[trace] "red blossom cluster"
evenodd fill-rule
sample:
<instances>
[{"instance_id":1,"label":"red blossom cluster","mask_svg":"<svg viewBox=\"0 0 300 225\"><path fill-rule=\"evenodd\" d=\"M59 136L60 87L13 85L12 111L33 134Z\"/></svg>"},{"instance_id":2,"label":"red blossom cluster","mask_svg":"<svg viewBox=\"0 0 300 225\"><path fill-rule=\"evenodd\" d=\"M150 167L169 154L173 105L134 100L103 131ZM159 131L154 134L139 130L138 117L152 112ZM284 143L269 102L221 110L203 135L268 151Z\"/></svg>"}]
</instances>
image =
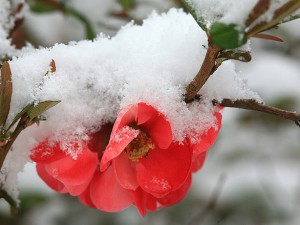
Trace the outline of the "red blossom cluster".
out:
<instances>
[{"instance_id":1,"label":"red blossom cluster","mask_svg":"<svg viewBox=\"0 0 300 225\"><path fill-rule=\"evenodd\" d=\"M215 126L210 128L204 135L198 135L198 141L192 141L188 138L180 143L172 139L172 130L170 124L164 115L148 104L142 102L135 105L130 105L120 111L114 124L105 124L99 132L90 135L90 141L83 140L79 143L81 151L75 159L62 150L59 142L52 143L47 139L39 143L31 152L31 159L36 162L38 174L51 188L60 193L68 193L74 196L78 196L79 200L86 205L103 211L112 212L123 210L131 205L135 205L143 217L147 211L154 211L158 208L175 204L187 194L191 184L191 174L202 167L208 150L214 142L221 127L222 116L219 112L215 113ZM78 145L78 143L69 143L73 145Z\"/></svg>"}]
</instances>

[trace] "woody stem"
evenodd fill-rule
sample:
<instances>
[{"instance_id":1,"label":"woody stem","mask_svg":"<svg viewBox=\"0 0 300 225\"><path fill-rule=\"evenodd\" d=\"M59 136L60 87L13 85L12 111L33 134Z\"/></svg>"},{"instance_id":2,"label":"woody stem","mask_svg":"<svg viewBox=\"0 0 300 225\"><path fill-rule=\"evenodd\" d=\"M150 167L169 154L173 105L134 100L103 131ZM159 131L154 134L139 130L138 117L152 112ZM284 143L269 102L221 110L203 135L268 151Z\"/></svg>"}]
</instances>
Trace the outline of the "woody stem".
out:
<instances>
[{"instance_id":1,"label":"woody stem","mask_svg":"<svg viewBox=\"0 0 300 225\"><path fill-rule=\"evenodd\" d=\"M221 101L213 100L213 104L216 105L226 107L238 108L251 110L258 111L274 115L280 117L290 120L294 121L299 127L300 125L300 114L297 113L284 110L274 107L266 105L262 103L260 103L252 99L246 99L234 100L228 99L224 99Z\"/></svg>"},{"instance_id":2,"label":"woody stem","mask_svg":"<svg viewBox=\"0 0 300 225\"><path fill-rule=\"evenodd\" d=\"M186 102L190 102L194 99L198 92L206 82L210 76L214 71L215 64L215 60L217 57L221 49L217 47L209 40L207 52L199 71L192 81L189 84L186 88L185 93L185 100Z\"/></svg>"}]
</instances>

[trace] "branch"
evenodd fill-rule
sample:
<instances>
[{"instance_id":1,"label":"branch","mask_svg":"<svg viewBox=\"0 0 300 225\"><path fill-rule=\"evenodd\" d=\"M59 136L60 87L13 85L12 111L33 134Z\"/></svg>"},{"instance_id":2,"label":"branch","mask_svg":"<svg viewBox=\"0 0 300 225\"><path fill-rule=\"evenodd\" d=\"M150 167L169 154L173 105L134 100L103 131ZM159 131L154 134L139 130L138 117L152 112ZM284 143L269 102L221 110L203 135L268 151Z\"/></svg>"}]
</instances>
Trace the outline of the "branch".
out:
<instances>
[{"instance_id":1,"label":"branch","mask_svg":"<svg viewBox=\"0 0 300 225\"><path fill-rule=\"evenodd\" d=\"M296 113L297 112L292 112L280 109L270 106L260 103L252 99L230 100L232 99L224 99L220 102L216 100L212 101L214 105L216 105L226 107L238 108L251 110L258 111L274 115L280 117L290 120L294 121L299 127L300 125L300 114Z\"/></svg>"},{"instance_id":2,"label":"branch","mask_svg":"<svg viewBox=\"0 0 300 225\"><path fill-rule=\"evenodd\" d=\"M274 12L274 15L271 21L267 22L265 21L260 23L256 25L247 32L247 37L249 38L256 34L269 29L275 26L283 21L285 17L289 16L290 15L294 12L298 10L300 7L300 1L298 0L291 0L279 8Z\"/></svg>"},{"instance_id":3,"label":"branch","mask_svg":"<svg viewBox=\"0 0 300 225\"><path fill-rule=\"evenodd\" d=\"M186 88L185 99L186 102L190 102L194 99L198 92L201 88L206 82L210 76L214 71L215 63L215 61L221 49L217 47L212 43L209 41L207 52L201 67L198 73Z\"/></svg>"},{"instance_id":4,"label":"branch","mask_svg":"<svg viewBox=\"0 0 300 225\"><path fill-rule=\"evenodd\" d=\"M20 120L16 128L12 134L8 142L4 146L0 147L0 171L1 171L3 164L7 154L12 146L14 142L20 133L30 124L27 123L29 123L26 117L24 115Z\"/></svg>"},{"instance_id":5,"label":"branch","mask_svg":"<svg viewBox=\"0 0 300 225\"><path fill-rule=\"evenodd\" d=\"M246 26L247 27L252 24L255 20L265 13L269 8L270 6L271 0L259 0L252 10L250 14L247 19L245 24Z\"/></svg>"},{"instance_id":6,"label":"branch","mask_svg":"<svg viewBox=\"0 0 300 225\"><path fill-rule=\"evenodd\" d=\"M222 174L219 179L214 189L210 199L205 208L200 213L195 216L189 224L190 225L198 225L202 224L205 220L205 219L209 214L211 212L216 208L217 202L220 195L223 187L226 180L226 176L223 174Z\"/></svg>"}]
</instances>

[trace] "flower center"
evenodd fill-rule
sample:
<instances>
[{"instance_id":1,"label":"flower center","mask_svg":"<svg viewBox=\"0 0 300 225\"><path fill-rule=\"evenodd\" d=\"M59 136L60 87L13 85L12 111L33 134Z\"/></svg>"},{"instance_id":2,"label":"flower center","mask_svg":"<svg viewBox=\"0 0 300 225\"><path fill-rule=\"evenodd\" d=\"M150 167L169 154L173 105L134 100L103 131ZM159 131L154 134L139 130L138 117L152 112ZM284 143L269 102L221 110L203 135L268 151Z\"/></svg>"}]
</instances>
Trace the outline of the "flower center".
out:
<instances>
[{"instance_id":1,"label":"flower center","mask_svg":"<svg viewBox=\"0 0 300 225\"><path fill-rule=\"evenodd\" d=\"M153 149L155 148L155 144L153 143L151 139L145 132L141 131L140 132L140 133L133 141L129 143L125 149L125 151L130 159L135 162L139 161L140 158L147 157L148 152Z\"/></svg>"}]
</instances>

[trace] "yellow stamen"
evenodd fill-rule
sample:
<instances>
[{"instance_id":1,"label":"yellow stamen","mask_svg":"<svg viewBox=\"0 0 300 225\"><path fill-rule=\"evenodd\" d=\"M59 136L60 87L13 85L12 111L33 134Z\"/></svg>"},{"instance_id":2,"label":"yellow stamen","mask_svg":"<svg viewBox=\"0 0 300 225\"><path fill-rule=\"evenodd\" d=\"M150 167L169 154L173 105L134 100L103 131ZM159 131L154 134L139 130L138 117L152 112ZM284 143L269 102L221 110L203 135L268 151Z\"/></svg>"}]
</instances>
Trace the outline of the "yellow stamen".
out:
<instances>
[{"instance_id":1,"label":"yellow stamen","mask_svg":"<svg viewBox=\"0 0 300 225\"><path fill-rule=\"evenodd\" d=\"M148 152L153 149L155 148L155 144L152 142L151 138L147 136L147 134L142 131L140 131L140 133L125 149L125 151L130 159L135 162L139 161L140 158L147 157Z\"/></svg>"}]
</instances>

